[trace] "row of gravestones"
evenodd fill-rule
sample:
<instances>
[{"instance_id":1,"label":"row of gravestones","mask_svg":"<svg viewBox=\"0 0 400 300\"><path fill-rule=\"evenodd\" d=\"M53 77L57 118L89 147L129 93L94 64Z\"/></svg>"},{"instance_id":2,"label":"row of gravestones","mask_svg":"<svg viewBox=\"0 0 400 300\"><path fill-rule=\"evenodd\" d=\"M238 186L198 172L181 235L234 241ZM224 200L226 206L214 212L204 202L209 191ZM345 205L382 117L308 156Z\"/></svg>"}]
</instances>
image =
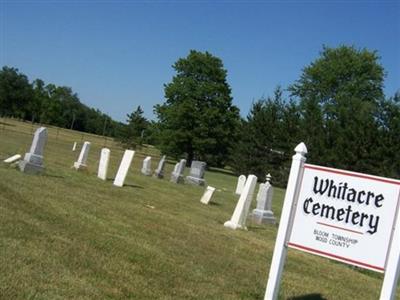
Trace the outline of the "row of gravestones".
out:
<instances>
[{"instance_id":1,"label":"row of gravestones","mask_svg":"<svg viewBox=\"0 0 400 300\"><path fill-rule=\"evenodd\" d=\"M247 179L243 174L238 179L238 183L236 189L236 194L241 194L233 214L230 220L224 223L224 226L234 229L241 228L246 229L245 224L257 181L256 175L249 175ZM36 130L30 150L19 163L20 170L27 173L39 173L44 169L43 162L44 147L47 140L47 130L44 126ZM259 223L275 223L275 218L271 209L272 197L273 191L270 182L270 175L267 175L267 182L260 184L259 191L257 197L257 208L252 211L252 220ZM121 161L117 174L114 180L114 185L122 187L134 156L135 152L131 150L126 150ZM186 181L190 183L201 185L205 185L204 175L206 163L193 160L189 176L186 177ZM106 180L110 154L110 150L106 148L102 148L98 171L98 177L104 180ZM78 159L74 164L75 170L82 170L87 168L86 164L90 147L90 142L84 142L83 146L79 155ZM183 182L183 172L187 161L183 159L176 164L171 175L171 181L177 183ZM151 176L151 157L149 156L144 159L141 172L145 175ZM158 178L163 178L165 160L167 158L163 155L154 174ZM200 201L205 204L209 203L215 188L208 186ZM12 162L21 157L19 155L15 155L5 160L5 162ZM75 151L76 147L76 141L72 150Z\"/></svg>"},{"instance_id":2,"label":"row of gravestones","mask_svg":"<svg viewBox=\"0 0 400 300\"><path fill-rule=\"evenodd\" d=\"M19 167L22 172L29 173L39 173L43 171L44 166L43 161L44 147L47 141L47 129L44 127L40 127L35 132L30 151L26 153L23 160L19 162ZM181 183L185 182L198 185L205 185L204 175L206 163L199 161L193 161L191 167L189 176L184 180L183 175L187 160L183 159L176 164L171 175L171 181L175 183ZM126 150L122 159L114 181L114 185L119 186L123 186L125 179L134 156L135 152L131 150ZM98 170L98 177L106 181L108 167L110 156L110 150L107 148L102 148ZM83 170L87 168L87 160L90 148L90 142L85 141L83 145L78 158L73 167L77 170ZM164 169L166 157L165 154L161 159L154 173L155 178L164 178ZM151 157L148 156L144 159L141 173L147 176L151 176L152 172L151 167ZM7 163L18 161L21 157L20 155L15 155L3 161ZM78 143L74 142L72 151L76 150L77 144Z\"/></svg>"}]
</instances>

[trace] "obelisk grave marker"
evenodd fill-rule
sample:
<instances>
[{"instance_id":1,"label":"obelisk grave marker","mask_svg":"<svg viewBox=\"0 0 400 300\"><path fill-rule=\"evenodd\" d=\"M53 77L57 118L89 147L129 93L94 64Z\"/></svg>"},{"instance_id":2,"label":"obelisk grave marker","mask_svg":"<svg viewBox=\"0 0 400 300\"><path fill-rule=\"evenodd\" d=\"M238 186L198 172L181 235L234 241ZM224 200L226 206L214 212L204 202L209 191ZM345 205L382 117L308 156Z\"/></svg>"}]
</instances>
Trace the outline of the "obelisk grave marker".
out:
<instances>
[{"instance_id":1,"label":"obelisk grave marker","mask_svg":"<svg viewBox=\"0 0 400 300\"><path fill-rule=\"evenodd\" d=\"M44 167L43 161L44 149L45 145L47 141L47 128L43 127L39 127L35 132L33 140L31 145L30 152L26 153L23 160L19 162L19 169L23 172L33 174L39 173L43 171Z\"/></svg>"}]
</instances>

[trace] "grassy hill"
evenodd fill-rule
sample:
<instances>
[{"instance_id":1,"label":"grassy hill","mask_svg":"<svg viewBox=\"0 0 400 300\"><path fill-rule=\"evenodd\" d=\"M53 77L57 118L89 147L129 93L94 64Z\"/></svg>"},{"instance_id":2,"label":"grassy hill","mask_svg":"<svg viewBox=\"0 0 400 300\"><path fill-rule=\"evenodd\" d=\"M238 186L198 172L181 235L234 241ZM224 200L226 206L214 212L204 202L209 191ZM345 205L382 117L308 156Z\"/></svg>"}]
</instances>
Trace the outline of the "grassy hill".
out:
<instances>
[{"instance_id":1,"label":"grassy hill","mask_svg":"<svg viewBox=\"0 0 400 300\"><path fill-rule=\"evenodd\" d=\"M159 157L155 148L148 148L136 153L124 188L113 187L112 181L124 151L112 141L104 138L63 129L49 128L49 137L45 152L46 172L40 176L27 175L0 162L0 299L263 299L277 230L277 226L263 226L248 224L249 231L233 231L222 226L231 216L238 197L233 194L237 178L221 172L206 172L206 181L219 190L214 194L212 206L199 203L204 188L170 183L168 177L174 165L168 164L166 168L166 178L162 180L141 175L140 170L145 155L153 155L153 170L157 165ZM346 265L294 250L289 250L280 291L281 299L379 299L382 275L356 269ZM6 119L0 125L0 156L2 160L16 153L23 155L29 148L35 128L28 124ZM74 140L81 145L86 139L92 143L88 163L88 173L78 172L71 168L79 153L71 151ZM109 179L105 182L96 178L100 149L106 144L111 150ZM273 207L275 214L279 217L285 190L275 189Z\"/></svg>"}]
</instances>

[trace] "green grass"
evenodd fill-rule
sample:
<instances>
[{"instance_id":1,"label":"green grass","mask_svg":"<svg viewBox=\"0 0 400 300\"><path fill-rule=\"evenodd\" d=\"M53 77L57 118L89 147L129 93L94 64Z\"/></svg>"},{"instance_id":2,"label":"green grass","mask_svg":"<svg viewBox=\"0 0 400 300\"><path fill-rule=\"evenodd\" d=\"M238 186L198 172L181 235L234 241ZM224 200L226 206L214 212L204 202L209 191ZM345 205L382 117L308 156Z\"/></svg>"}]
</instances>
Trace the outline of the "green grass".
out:
<instances>
[{"instance_id":1,"label":"green grass","mask_svg":"<svg viewBox=\"0 0 400 300\"><path fill-rule=\"evenodd\" d=\"M140 170L143 158L147 155L153 155L153 170L160 159L156 149L148 147L136 153L124 188L113 187L112 181L124 151L110 139L80 133L49 127L49 137L45 152L46 173L39 176L27 175L0 163L0 299L263 299L276 235L277 227L248 224L249 231L233 231L225 228L222 224L230 218L237 201L234 191L237 177L221 172L206 172L206 182L217 188L212 205L202 205L199 201L203 191L201 187L173 184L168 180L174 164L167 164L164 180L141 175ZM280 299L378 299L382 280L382 275L363 271L319 257L289 249L280 291ZM34 128L29 124L6 119L0 126L0 159L18 153L22 155L29 149ZM88 172L78 172L71 168L79 153L71 151L73 141L80 142L85 140L92 142L88 163ZM105 183L96 177L100 149L105 143L111 150L109 178ZM284 191L275 188L273 208L276 215L280 214Z\"/></svg>"}]
</instances>

